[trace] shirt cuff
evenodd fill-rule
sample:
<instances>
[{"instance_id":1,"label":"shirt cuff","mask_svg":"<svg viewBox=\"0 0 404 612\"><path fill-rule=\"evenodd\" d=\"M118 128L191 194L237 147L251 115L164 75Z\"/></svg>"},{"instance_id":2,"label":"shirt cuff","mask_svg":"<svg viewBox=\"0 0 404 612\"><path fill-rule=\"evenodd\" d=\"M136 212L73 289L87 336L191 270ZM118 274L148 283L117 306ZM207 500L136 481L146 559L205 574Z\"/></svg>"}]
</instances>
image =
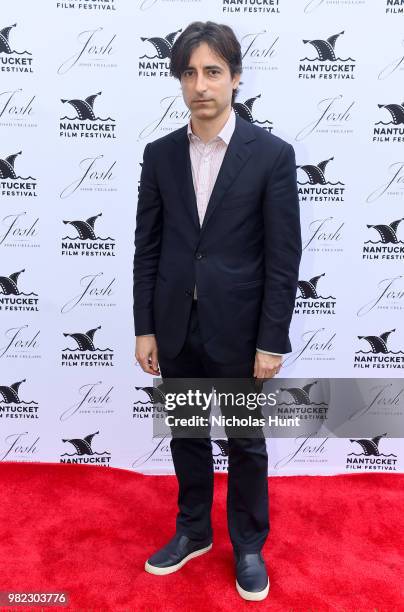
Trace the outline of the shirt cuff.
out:
<instances>
[{"instance_id":1,"label":"shirt cuff","mask_svg":"<svg viewBox=\"0 0 404 612\"><path fill-rule=\"evenodd\" d=\"M259 352L271 355L279 356L283 356L285 354L276 353L263 350L256 347L256 350Z\"/></svg>"},{"instance_id":2,"label":"shirt cuff","mask_svg":"<svg viewBox=\"0 0 404 612\"><path fill-rule=\"evenodd\" d=\"M156 334L154 334L144 334L140 335L135 337L153 336Z\"/></svg>"}]
</instances>

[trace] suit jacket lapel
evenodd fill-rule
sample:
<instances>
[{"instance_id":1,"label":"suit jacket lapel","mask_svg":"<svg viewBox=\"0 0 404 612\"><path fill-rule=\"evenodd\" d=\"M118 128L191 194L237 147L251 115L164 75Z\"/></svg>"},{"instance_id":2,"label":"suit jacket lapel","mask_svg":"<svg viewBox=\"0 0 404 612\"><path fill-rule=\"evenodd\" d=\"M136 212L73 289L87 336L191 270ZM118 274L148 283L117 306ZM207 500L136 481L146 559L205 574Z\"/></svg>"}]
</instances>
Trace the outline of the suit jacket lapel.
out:
<instances>
[{"instance_id":1,"label":"suit jacket lapel","mask_svg":"<svg viewBox=\"0 0 404 612\"><path fill-rule=\"evenodd\" d=\"M248 143L256 138L248 122L236 115L236 125L228 146L205 212L202 227L200 227L195 191L193 185L192 170L189 149L189 143L186 126L171 134L176 141L176 145L173 149L172 161L174 174L178 180L183 203L198 231L203 232L214 211L252 153Z\"/></svg>"}]
</instances>

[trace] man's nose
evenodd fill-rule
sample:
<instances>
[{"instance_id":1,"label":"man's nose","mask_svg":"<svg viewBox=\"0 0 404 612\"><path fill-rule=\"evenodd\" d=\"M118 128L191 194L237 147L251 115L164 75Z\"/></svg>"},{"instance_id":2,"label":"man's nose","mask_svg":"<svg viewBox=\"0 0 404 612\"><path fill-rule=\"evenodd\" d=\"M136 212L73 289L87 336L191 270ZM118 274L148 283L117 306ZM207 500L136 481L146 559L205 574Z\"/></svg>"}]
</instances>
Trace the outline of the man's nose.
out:
<instances>
[{"instance_id":1,"label":"man's nose","mask_svg":"<svg viewBox=\"0 0 404 612\"><path fill-rule=\"evenodd\" d=\"M196 91L198 92L202 92L206 91L206 87L207 88L205 75L202 72L201 74L197 74L195 86Z\"/></svg>"}]
</instances>

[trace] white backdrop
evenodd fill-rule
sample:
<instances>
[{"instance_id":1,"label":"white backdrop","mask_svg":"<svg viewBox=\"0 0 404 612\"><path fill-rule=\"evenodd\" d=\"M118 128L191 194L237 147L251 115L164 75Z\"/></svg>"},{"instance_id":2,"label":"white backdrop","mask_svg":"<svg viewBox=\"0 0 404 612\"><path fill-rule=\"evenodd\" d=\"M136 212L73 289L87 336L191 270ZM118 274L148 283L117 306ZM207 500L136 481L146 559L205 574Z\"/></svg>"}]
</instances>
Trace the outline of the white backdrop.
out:
<instances>
[{"instance_id":1,"label":"white backdrop","mask_svg":"<svg viewBox=\"0 0 404 612\"><path fill-rule=\"evenodd\" d=\"M268 440L270 474L341 473L348 471L402 471L402 438L398 438L393 418L402 417L404 337L404 280L402 270L404 248L404 120L403 81L404 75L403 0L116 0L77 2L40 1L17 0L3 7L0 28L0 460L9 461L75 462L118 467L150 473L173 473L168 439L152 439L151 407L145 388L153 383L134 360L135 334L132 311L132 269L137 195L143 149L147 143L185 124L189 117L178 82L168 75L171 42L192 20L211 20L232 26L242 45L244 69L236 109L242 116L292 143L296 151L304 248L295 313L291 328L292 352L285 360L282 376L294 379L292 388L310 385L310 398L301 404L285 390L284 405L306 417L307 436ZM344 420L373 416L383 419L383 427L375 426L373 442L362 442L359 428L357 438L337 438L338 427ZM343 411L329 400L341 394L327 377L352 379ZM220 438L213 443L216 470L227 470L226 441ZM374 379L364 395L356 392L361 378ZM322 424L322 437L312 437Z\"/></svg>"}]
</instances>

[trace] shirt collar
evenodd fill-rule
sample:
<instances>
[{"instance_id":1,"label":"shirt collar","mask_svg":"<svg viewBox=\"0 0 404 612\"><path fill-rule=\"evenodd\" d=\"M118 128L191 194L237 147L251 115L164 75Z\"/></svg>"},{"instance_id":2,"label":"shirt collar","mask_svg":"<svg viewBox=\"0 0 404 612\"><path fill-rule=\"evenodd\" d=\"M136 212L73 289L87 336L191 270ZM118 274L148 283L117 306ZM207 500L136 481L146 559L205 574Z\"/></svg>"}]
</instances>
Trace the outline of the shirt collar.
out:
<instances>
[{"instance_id":1,"label":"shirt collar","mask_svg":"<svg viewBox=\"0 0 404 612\"><path fill-rule=\"evenodd\" d=\"M226 145L228 145L235 128L236 119L234 110L232 107L229 117L227 121L221 130L212 140L220 138L224 141ZM201 139L193 133L191 125L191 119L189 119L187 127L187 132L189 140L192 138L196 138L199 140Z\"/></svg>"}]
</instances>

